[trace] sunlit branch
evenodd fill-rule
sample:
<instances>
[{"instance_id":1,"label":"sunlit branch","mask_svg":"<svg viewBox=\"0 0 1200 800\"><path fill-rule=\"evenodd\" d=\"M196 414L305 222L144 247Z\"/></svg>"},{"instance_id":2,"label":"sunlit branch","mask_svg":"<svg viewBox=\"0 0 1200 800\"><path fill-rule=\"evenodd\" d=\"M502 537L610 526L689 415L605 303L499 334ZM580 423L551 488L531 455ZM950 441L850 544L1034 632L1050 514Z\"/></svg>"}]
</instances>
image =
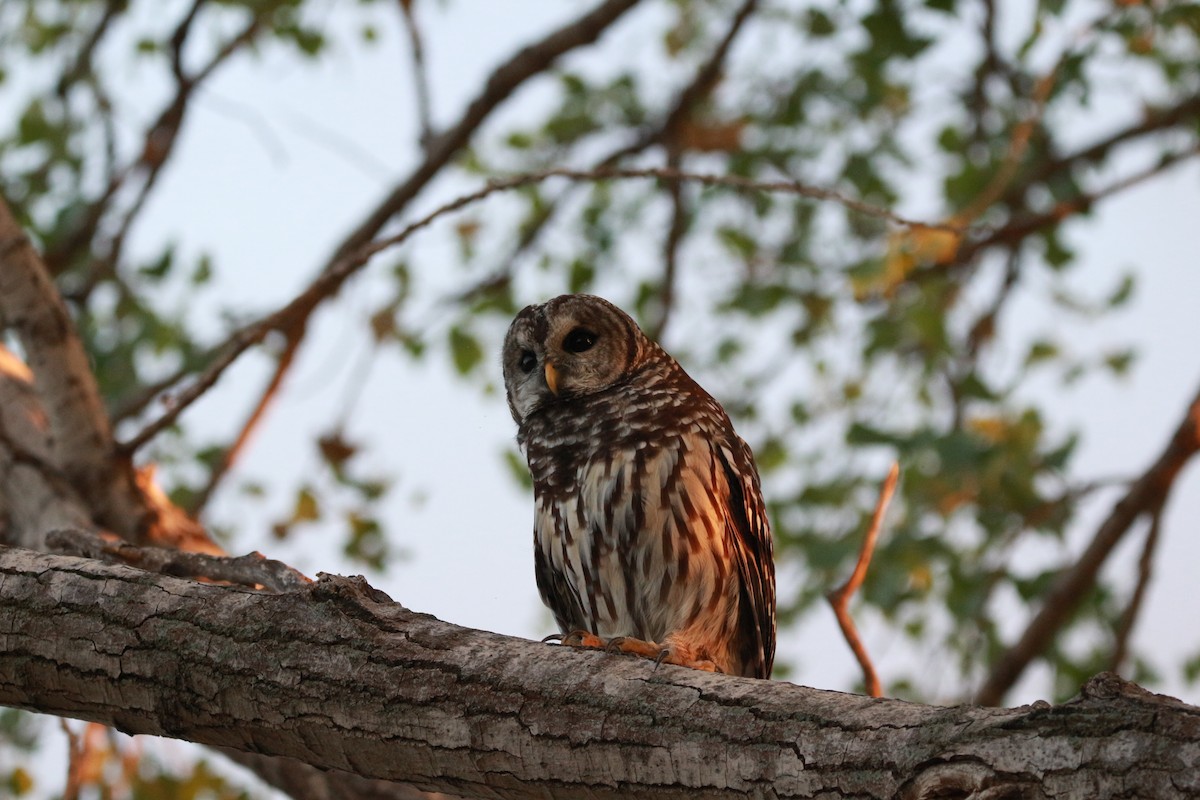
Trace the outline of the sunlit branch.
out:
<instances>
[{"instance_id":1,"label":"sunlit branch","mask_svg":"<svg viewBox=\"0 0 1200 800\"><path fill-rule=\"evenodd\" d=\"M882 485L876 507L866 531L855 568L845 583L827 594L827 598L834 612L840 627L863 672L865 691L872 697L882 697L882 687L873 663L862 641L848 607L850 598L861 587L869 566L887 508L893 496L899 476L899 464L893 463Z\"/></svg>"},{"instance_id":2,"label":"sunlit branch","mask_svg":"<svg viewBox=\"0 0 1200 800\"><path fill-rule=\"evenodd\" d=\"M282 351L277 358L276 365L271 378L251 411L232 444L221 452L206 483L191 504L189 511L195 516L206 506L211 497L243 451L253 432L264 418L269 405L277 395L285 377L293 363L304 335L307 317L298 320L298 324L285 332L285 341Z\"/></svg>"}]
</instances>

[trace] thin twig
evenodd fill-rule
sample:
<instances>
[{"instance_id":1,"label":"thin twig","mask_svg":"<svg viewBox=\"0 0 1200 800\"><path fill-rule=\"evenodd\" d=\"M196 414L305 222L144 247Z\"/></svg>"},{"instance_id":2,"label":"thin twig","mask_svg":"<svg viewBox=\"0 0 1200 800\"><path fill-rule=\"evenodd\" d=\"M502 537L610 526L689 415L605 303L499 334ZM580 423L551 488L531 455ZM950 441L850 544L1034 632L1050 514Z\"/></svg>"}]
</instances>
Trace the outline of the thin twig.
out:
<instances>
[{"instance_id":1,"label":"thin twig","mask_svg":"<svg viewBox=\"0 0 1200 800\"><path fill-rule=\"evenodd\" d=\"M422 147L428 147L434 138L429 90L429 84L422 37L412 8L413 0L399 0L405 27L409 38L411 59L419 129L419 141Z\"/></svg>"},{"instance_id":2,"label":"thin twig","mask_svg":"<svg viewBox=\"0 0 1200 800\"><path fill-rule=\"evenodd\" d=\"M882 697L882 689L877 673L863 643L848 609L849 600L860 587L867 573L885 513L894 493L899 475L899 463L893 463L882 485L879 498L864 539L854 571L843 585L829 592L827 596L841 629L863 672L866 691L871 697Z\"/></svg>"},{"instance_id":3,"label":"thin twig","mask_svg":"<svg viewBox=\"0 0 1200 800\"><path fill-rule=\"evenodd\" d=\"M303 588L311 583L308 578L283 562L266 558L257 552L237 557L219 556L160 547L139 547L117 539L110 539L83 531L59 529L46 534L46 546L49 551L127 565L148 571L178 577L219 581L253 588L260 587L276 592L285 592Z\"/></svg>"},{"instance_id":4,"label":"thin twig","mask_svg":"<svg viewBox=\"0 0 1200 800\"><path fill-rule=\"evenodd\" d=\"M1139 559L1137 583L1128 603L1119 618L1114 637L1114 645L1110 665L1110 671L1120 674L1127 656L1129 641L1152 576L1154 554L1160 538L1160 532L1163 509L1161 505L1153 511L1141 555Z\"/></svg>"},{"instance_id":5,"label":"thin twig","mask_svg":"<svg viewBox=\"0 0 1200 800\"><path fill-rule=\"evenodd\" d=\"M84 737L72 730L66 718L59 718L59 726L67 738L68 748L67 752L68 758L66 782L62 795L62 800L78 800L82 786L83 763L85 752ZM83 723L85 727L85 732L87 723Z\"/></svg>"},{"instance_id":6,"label":"thin twig","mask_svg":"<svg viewBox=\"0 0 1200 800\"><path fill-rule=\"evenodd\" d=\"M276 397L285 377L293 362L303 339L305 327L302 320L300 326L287 331L284 347L276 362L276 367L264 391L260 393L259 399L243 424L234 442L222 452L205 485L196 496L188 510L192 516L198 517L240 455L255 429L264 418L271 401Z\"/></svg>"},{"instance_id":7,"label":"thin twig","mask_svg":"<svg viewBox=\"0 0 1200 800\"><path fill-rule=\"evenodd\" d=\"M662 281L659 290L659 315L647 334L655 341L661 341L670 318L675 302L675 294L678 266L678 252L688 226L688 209L681 182L673 181L668 184L667 191L672 205L672 214L670 226L663 246L664 264ZM678 168L682 157L677 151L670 154L669 168Z\"/></svg>"}]
</instances>

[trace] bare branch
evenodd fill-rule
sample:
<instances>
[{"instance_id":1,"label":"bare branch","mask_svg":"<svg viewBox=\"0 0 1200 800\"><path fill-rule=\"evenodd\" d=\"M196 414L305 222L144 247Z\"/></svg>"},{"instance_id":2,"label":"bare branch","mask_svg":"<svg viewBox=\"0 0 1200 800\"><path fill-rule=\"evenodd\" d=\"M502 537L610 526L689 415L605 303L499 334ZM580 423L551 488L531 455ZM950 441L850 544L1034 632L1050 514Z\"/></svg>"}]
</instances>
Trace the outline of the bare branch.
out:
<instances>
[{"instance_id":1,"label":"bare branch","mask_svg":"<svg viewBox=\"0 0 1200 800\"><path fill-rule=\"evenodd\" d=\"M408 33L419 130L419 141L422 147L428 147L434 138L429 90L429 84L422 37L414 13L412 0L399 0L399 5L401 10L405 28Z\"/></svg>"},{"instance_id":2,"label":"bare branch","mask_svg":"<svg viewBox=\"0 0 1200 800\"><path fill-rule=\"evenodd\" d=\"M279 592L300 589L312 581L284 563L267 558L256 552L236 557L213 555L160 547L139 547L120 540L75 529L58 529L48 533L44 539L48 551L132 566L148 571L170 576L223 582L253 588L260 587Z\"/></svg>"},{"instance_id":3,"label":"bare branch","mask_svg":"<svg viewBox=\"0 0 1200 800\"><path fill-rule=\"evenodd\" d=\"M1111 672L1121 673L1128 653L1128 644L1152 576L1154 555L1159 541L1163 509L1161 505L1151 512L1152 515L1138 565L1137 581L1131 597L1118 622L1114 635L1114 645L1110 663Z\"/></svg>"},{"instance_id":4,"label":"bare branch","mask_svg":"<svg viewBox=\"0 0 1200 800\"><path fill-rule=\"evenodd\" d=\"M995 660L985 681L976 696L976 702L985 705L998 705L1031 662L1043 654L1061 628L1066 624L1085 595L1094 585L1101 566L1139 517L1155 513L1165 502L1180 470L1200 449L1200 391L1191 402L1182 420L1162 453L1146 472L1132 484L1101 525L1090 543L1073 566L1064 569L1043 598L1042 606L1019 639Z\"/></svg>"},{"instance_id":5,"label":"bare branch","mask_svg":"<svg viewBox=\"0 0 1200 800\"><path fill-rule=\"evenodd\" d=\"M248 443L253 432L263 420L271 403L278 393L299 349L306 329L307 316L297 320L297 324L284 332L286 337L283 348L277 359L275 368L266 388L260 393L258 401L243 424L232 444L221 452L209 478L192 503L189 510L194 515L198 515L207 504Z\"/></svg>"},{"instance_id":6,"label":"bare branch","mask_svg":"<svg viewBox=\"0 0 1200 800\"><path fill-rule=\"evenodd\" d=\"M670 182L667 186L667 192L671 202L672 212L671 221L663 247L664 264L662 281L659 290L659 317L648 331L648 335L655 341L661 341L675 304L675 289L678 267L678 252L688 226L688 217L689 213L681 182ZM669 168L678 169L682 157L676 152L671 154L668 164Z\"/></svg>"},{"instance_id":7,"label":"bare branch","mask_svg":"<svg viewBox=\"0 0 1200 800\"><path fill-rule=\"evenodd\" d=\"M881 697L883 693L878 675L862 641L848 608L850 598L861 587L869 566L887 508L895 491L899 475L899 464L894 462L883 483L873 515L864 537L855 569L844 584L828 593L827 598L834 612L840 627L863 672L866 691L871 697Z\"/></svg>"},{"instance_id":8,"label":"bare branch","mask_svg":"<svg viewBox=\"0 0 1200 800\"><path fill-rule=\"evenodd\" d=\"M92 59L97 47L111 28L112 21L127 8L127 0L107 0L100 19L79 49L71 63L58 80L55 91L61 97L65 97L72 86L81 80L87 80L93 73Z\"/></svg>"}]
</instances>

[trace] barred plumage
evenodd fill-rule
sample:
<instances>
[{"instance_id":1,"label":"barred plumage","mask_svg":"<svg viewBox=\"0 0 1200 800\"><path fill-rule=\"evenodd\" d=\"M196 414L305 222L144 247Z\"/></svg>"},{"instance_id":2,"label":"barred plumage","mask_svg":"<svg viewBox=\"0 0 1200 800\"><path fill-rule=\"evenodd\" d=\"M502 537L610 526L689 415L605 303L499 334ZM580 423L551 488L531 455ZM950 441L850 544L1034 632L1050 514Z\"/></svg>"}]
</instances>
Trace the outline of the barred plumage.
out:
<instances>
[{"instance_id":1,"label":"barred plumage","mask_svg":"<svg viewBox=\"0 0 1200 800\"><path fill-rule=\"evenodd\" d=\"M775 645L775 593L771 537L752 454L735 432L725 411L663 349L646 337L629 316L603 299L587 295L565 295L520 311L511 326L504 345L503 364L508 401L533 479L535 495L535 573L540 593L564 633L583 630L605 639L628 637L664 647L673 663L711 665L727 673L769 678Z\"/></svg>"}]
</instances>

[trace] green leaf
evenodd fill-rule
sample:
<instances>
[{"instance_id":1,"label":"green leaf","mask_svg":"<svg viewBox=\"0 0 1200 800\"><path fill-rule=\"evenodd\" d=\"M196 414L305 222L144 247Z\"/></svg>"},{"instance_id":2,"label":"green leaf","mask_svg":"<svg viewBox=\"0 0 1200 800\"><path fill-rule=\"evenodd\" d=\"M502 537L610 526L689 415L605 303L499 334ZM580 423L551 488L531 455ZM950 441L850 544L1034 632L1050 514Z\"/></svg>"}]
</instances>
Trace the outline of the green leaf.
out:
<instances>
[{"instance_id":1,"label":"green leaf","mask_svg":"<svg viewBox=\"0 0 1200 800\"><path fill-rule=\"evenodd\" d=\"M1129 369L1136 357L1135 351L1131 349L1124 349L1104 355L1104 365L1116 376L1123 376L1127 374Z\"/></svg>"},{"instance_id":2,"label":"green leaf","mask_svg":"<svg viewBox=\"0 0 1200 800\"><path fill-rule=\"evenodd\" d=\"M476 338L457 325L449 330L449 343L453 361L456 369L460 374L465 375L479 365L483 358L483 350Z\"/></svg>"},{"instance_id":3,"label":"green leaf","mask_svg":"<svg viewBox=\"0 0 1200 800\"><path fill-rule=\"evenodd\" d=\"M1126 305L1133 296L1136 280L1135 276L1131 273L1126 273L1122 278L1120 283L1116 289L1111 293L1107 299L1107 306L1111 309L1115 309Z\"/></svg>"}]
</instances>

